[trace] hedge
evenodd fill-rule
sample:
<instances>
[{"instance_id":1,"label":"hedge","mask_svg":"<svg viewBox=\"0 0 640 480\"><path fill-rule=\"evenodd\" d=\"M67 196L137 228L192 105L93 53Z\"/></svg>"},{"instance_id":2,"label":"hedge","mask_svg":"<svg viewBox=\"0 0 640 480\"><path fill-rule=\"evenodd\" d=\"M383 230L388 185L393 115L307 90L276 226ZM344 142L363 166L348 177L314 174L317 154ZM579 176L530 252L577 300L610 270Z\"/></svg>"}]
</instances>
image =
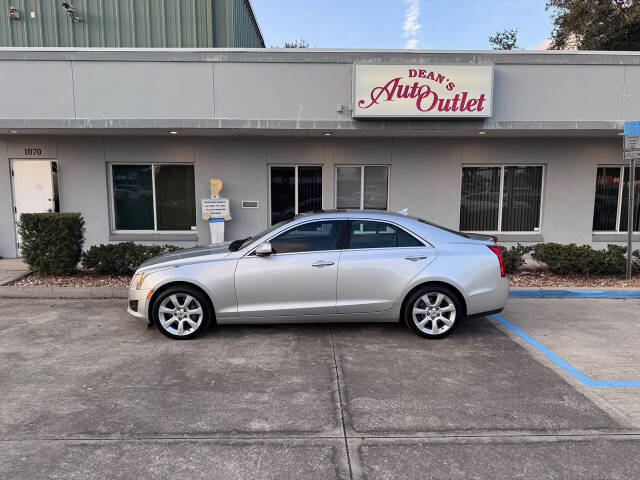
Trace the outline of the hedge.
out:
<instances>
[{"instance_id":1,"label":"hedge","mask_svg":"<svg viewBox=\"0 0 640 480\"><path fill-rule=\"evenodd\" d=\"M132 275L141 263L153 257L178 250L181 248L171 245L155 246L138 245L133 242L124 242L122 243L94 246L82 255L82 264L84 268L92 269L98 273L110 275Z\"/></svg>"},{"instance_id":2,"label":"hedge","mask_svg":"<svg viewBox=\"0 0 640 480\"><path fill-rule=\"evenodd\" d=\"M565 245L551 242L529 246L517 245L510 248L501 247L506 273L517 273L524 263L524 256L530 254L533 259L546 266L550 272L557 274L607 275L623 275L626 271L626 247L610 244L603 250L594 249L590 246L586 245L567 244ZM640 272L640 250L632 252L632 268L634 273Z\"/></svg>"},{"instance_id":3,"label":"hedge","mask_svg":"<svg viewBox=\"0 0 640 480\"><path fill-rule=\"evenodd\" d=\"M21 239L20 248L23 259L32 270L45 273L64 274L70 274L75 271L80 260L84 241L84 220L80 213L22 213L18 225L18 231Z\"/></svg>"}]
</instances>

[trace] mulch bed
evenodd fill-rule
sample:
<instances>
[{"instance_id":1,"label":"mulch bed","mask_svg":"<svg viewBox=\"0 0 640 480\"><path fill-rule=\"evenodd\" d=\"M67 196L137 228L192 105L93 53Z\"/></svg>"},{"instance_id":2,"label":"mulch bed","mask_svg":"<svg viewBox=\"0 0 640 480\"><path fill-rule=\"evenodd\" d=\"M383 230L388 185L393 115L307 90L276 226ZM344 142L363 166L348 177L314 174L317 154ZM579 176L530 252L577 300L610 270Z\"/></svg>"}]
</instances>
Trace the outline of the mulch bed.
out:
<instances>
[{"instance_id":1,"label":"mulch bed","mask_svg":"<svg viewBox=\"0 0 640 480\"><path fill-rule=\"evenodd\" d=\"M97 274L93 272L79 270L76 274L67 276L63 275L55 275L39 273L33 273L23 278L11 283L12 286L36 287L108 287L117 288L128 287L131 280L130 276L110 276Z\"/></svg>"},{"instance_id":2,"label":"mulch bed","mask_svg":"<svg viewBox=\"0 0 640 480\"><path fill-rule=\"evenodd\" d=\"M640 288L640 276L636 275L632 280L628 281L616 276L555 275L543 270L525 271L508 276L512 287L555 287L559 288L586 287L599 288L604 287L627 288ZM68 276L34 273L12 283L13 286L37 287L112 287L117 288L128 287L131 278L127 276L111 276L101 275L88 271L79 270L75 275Z\"/></svg>"},{"instance_id":3,"label":"mulch bed","mask_svg":"<svg viewBox=\"0 0 640 480\"><path fill-rule=\"evenodd\" d=\"M527 287L578 288L582 287L601 288L609 287L618 288L640 288L640 276L636 275L630 280L626 280L622 277L607 275L588 276L582 275L558 275L542 270L524 271L511 275L507 275L510 281L511 287Z\"/></svg>"}]
</instances>

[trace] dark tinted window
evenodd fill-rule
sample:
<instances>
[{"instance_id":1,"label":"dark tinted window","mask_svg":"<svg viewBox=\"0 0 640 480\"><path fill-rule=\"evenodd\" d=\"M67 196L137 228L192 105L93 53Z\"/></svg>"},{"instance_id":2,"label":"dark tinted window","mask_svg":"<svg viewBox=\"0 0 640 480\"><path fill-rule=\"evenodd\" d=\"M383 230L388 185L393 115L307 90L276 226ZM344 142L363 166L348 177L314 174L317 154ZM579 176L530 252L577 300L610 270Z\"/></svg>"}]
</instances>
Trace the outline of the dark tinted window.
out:
<instances>
[{"instance_id":1,"label":"dark tinted window","mask_svg":"<svg viewBox=\"0 0 640 480\"><path fill-rule=\"evenodd\" d=\"M396 247L415 247L424 246L422 242L419 241L414 237L408 233L403 230L398 228L397 231L397 242Z\"/></svg>"},{"instance_id":2,"label":"dark tinted window","mask_svg":"<svg viewBox=\"0 0 640 480\"><path fill-rule=\"evenodd\" d=\"M387 223L371 221L352 221L347 248L354 249L377 248L404 247L423 246L423 244L403 230Z\"/></svg>"},{"instance_id":3,"label":"dark tinted window","mask_svg":"<svg viewBox=\"0 0 640 480\"><path fill-rule=\"evenodd\" d=\"M304 224L299 226L286 232L271 240L271 244L275 253L289 253L315 251L332 250L336 248L336 243L339 232L340 226L342 222L336 221L320 221Z\"/></svg>"}]
</instances>

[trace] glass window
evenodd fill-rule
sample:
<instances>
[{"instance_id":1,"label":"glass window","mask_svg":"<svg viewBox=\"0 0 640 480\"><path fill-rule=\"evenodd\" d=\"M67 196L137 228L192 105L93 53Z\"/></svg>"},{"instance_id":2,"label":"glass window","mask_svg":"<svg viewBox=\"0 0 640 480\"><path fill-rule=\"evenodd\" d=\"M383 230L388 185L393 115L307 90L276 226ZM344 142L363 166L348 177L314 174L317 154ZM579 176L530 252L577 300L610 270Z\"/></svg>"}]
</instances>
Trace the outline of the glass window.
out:
<instances>
[{"instance_id":1,"label":"glass window","mask_svg":"<svg viewBox=\"0 0 640 480\"><path fill-rule=\"evenodd\" d=\"M519 231L524 232L539 231L542 195L543 166L491 166L487 167L463 167L461 189L460 222L460 231L497 231L510 232Z\"/></svg>"},{"instance_id":2,"label":"glass window","mask_svg":"<svg viewBox=\"0 0 640 480\"><path fill-rule=\"evenodd\" d=\"M195 202L194 165L136 164L134 165L112 165L112 173L114 204L114 225L116 230L159 231L189 231L195 229L196 207Z\"/></svg>"},{"instance_id":3,"label":"glass window","mask_svg":"<svg viewBox=\"0 0 640 480\"><path fill-rule=\"evenodd\" d=\"M336 170L336 208L348 209L373 209L386 210L388 205L388 188L389 166L338 166Z\"/></svg>"},{"instance_id":4,"label":"glass window","mask_svg":"<svg viewBox=\"0 0 640 480\"><path fill-rule=\"evenodd\" d=\"M114 216L116 230L154 230L152 171L151 165L113 165L113 188L115 200Z\"/></svg>"},{"instance_id":5,"label":"glass window","mask_svg":"<svg viewBox=\"0 0 640 480\"><path fill-rule=\"evenodd\" d=\"M624 171L624 180L623 184L620 220L620 231L627 232L628 230L629 192L630 168L625 166ZM632 231L639 231L640 229L640 178L640 167L636 167L634 175L634 201L632 227Z\"/></svg>"},{"instance_id":6,"label":"glass window","mask_svg":"<svg viewBox=\"0 0 640 480\"><path fill-rule=\"evenodd\" d=\"M190 230L196 216L194 173L193 165L154 165L156 193L157 230L173 231Z\"/></svg>"},{"instance_id":7,"label":"glass window","mask_svg":"<svg viewBox=\"0 0 640 480\"><path fill-rule=\"evenodd\" d=\"M336 221L325 221L321 222L313 222L301 225L290 230L274 238L270 242L275 253L296 253L314 251L334 250L342 222Z\"/></svg>"},{"instance_id":8,"label":"glass window","mask_svg":"<svg viewBox=\"0 0 640 480\"><path fill-rule=\"evenodd\" d=\"M628 225L628 216L629 176L630 168L619 166L602 166L597 168L593 222L593 231L626 232ZM636 167L634 182L635 186L633 226L634 231L640 230L640 167ZM624 174L622 183L621 174Z\"/></svg>"},{"instance_id":9,"label":"glass window","mask_svg":"<svg viewBox=\"0 0 640 480\"><path fill-rule=\"evenodd\" d=\"M361 178L361 167L337 167L337 192L336 207L341 209L346 208L357 209L361 208L360 201L360 197L362 185Z\"/></svg>"},{"instance_id":10,"label":"glass window","mask_svg":"<svg viewBox=\"0 0 640 480\"><path fill-rule=\"evenodd\" d=\"M383 222L367 221L353 221L351 225L347 248L352 249L359 249L382 248L403 247L424 246L424 244L411 235L401 229L389 224Z\"/></svg>"},{"instance_id":11,"label":"glass window","mask_svg":"<svg viewBox=\"0 0 640 480\"><path fill-rule=\"evenodd\" d=\"M322 166L317 165L309 166L270 166L270 175L271 215L271 223L275 224L292 218L299 213L322 210Z\"/></svg>"}]
</instances>

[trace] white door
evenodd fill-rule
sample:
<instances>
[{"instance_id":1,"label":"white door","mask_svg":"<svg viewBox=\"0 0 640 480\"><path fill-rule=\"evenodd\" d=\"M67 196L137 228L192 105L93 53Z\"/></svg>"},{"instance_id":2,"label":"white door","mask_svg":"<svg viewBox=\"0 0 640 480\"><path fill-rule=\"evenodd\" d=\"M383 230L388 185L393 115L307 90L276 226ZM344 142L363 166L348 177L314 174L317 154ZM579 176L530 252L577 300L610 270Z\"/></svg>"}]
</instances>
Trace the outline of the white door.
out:
<instances>
[{"instance_id":1,"label":"white door","mask_svg":"<svg viewBox=\"0 0 640 480\"><path fill-rule=\"evenodd\" d=\"M16 225L22 213L31 213L54 212L54 199L52 169L52 164L50 160L12 160L11 164L14 207ZM16 229L16 233L19 253L20 238Z\"/></svg>"}]
</instances>

